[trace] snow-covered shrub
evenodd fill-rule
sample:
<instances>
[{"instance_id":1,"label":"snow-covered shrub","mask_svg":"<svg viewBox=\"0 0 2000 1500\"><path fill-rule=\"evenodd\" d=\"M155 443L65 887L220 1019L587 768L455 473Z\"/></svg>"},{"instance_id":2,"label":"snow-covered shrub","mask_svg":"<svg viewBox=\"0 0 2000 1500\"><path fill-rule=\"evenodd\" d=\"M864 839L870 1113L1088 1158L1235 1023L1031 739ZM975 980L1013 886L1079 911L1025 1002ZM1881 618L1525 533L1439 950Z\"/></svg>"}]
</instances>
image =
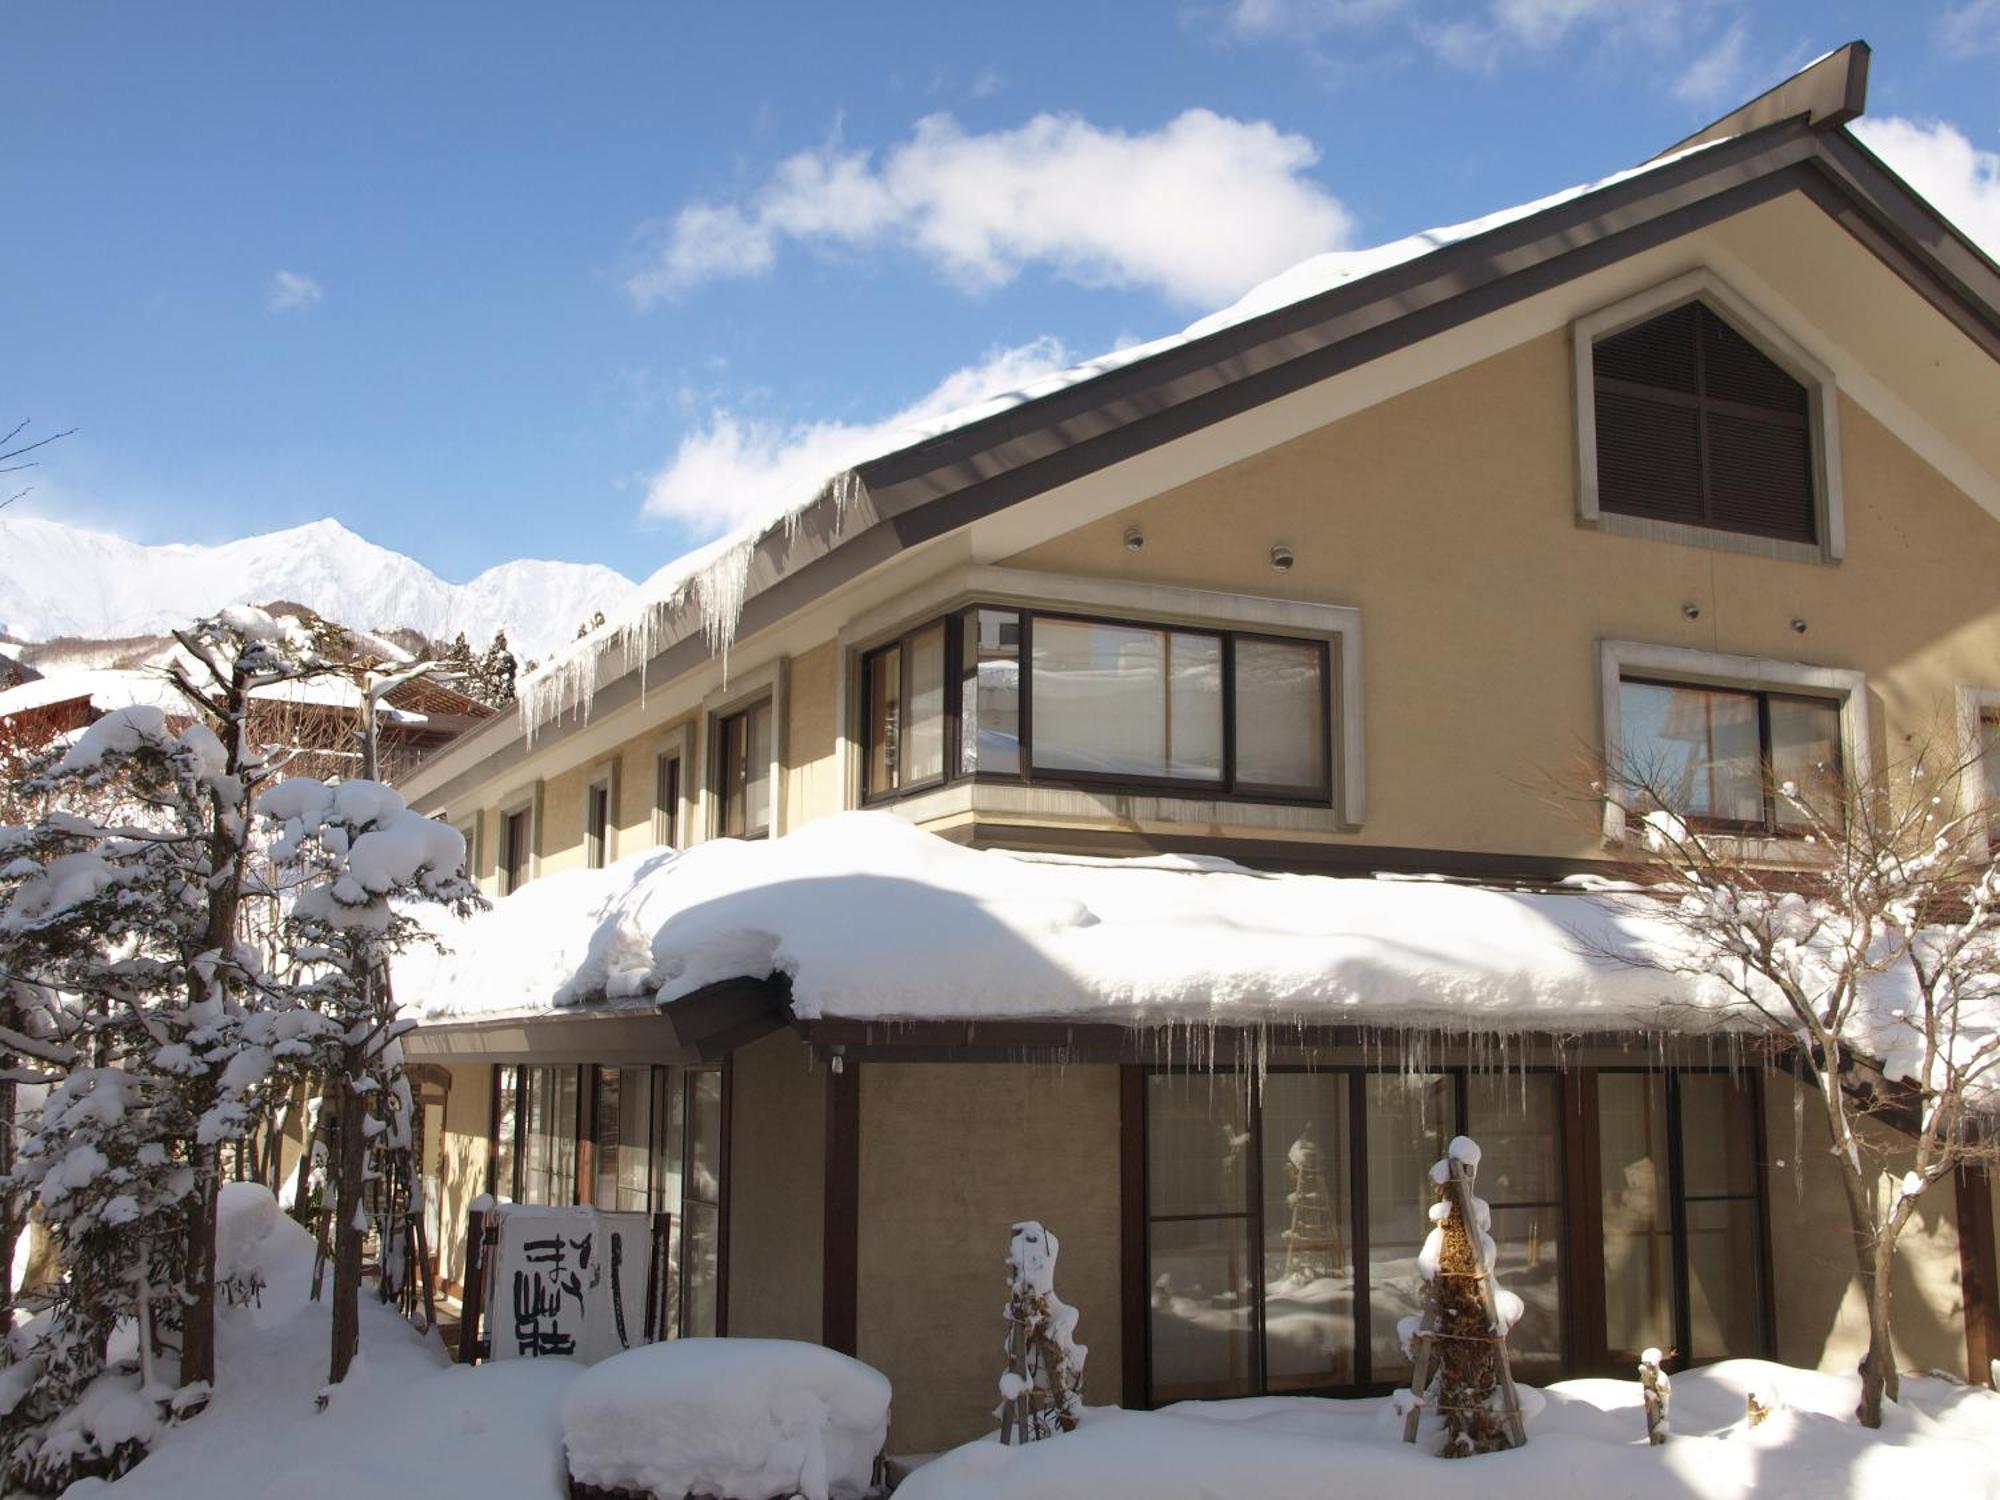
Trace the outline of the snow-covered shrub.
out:
<instances>
[{"instance_id":1,"label":"snow-covered shrub","mask_svg":"<svg viewBox=\"0 0 2000 1500\"><path fill-rule=\"evenodd\" d=\"M1432 1225L1418 1258L1418 1273L1424 1284L1424 1315L1401 1320L1397 1331L1420 1371L1429 1373L1419 1399L1437 1415L1441 1456L1458 1457L1512 1447L1519 1407L1505 1365L1504 1340L1524 1309L1520 1298L1497 1285L1489 1205L1471 1191L1482 1153L1474 1140L1460 1136L1450 1141L1446 1156L1432 1166L1429 1175L1436 1197L1429 1214ZM1466 1212L1460 1212L1461 1185Z\"/></svg>"},{"instance_id":2,"label":"snow-covered shrub","mask_svg":"<svg viewBox=\"0 0 2000 1500\"><path fill-rule=\"evenodd\" d=\"M855 1500L872 1493L875 1464L887 1435L891 1390L887 1378L863 1363L817 1345L783 1340L690 1338L638 1346L588 1367L571 1383L562 1411L563 1439L571 1483L674 1500L690 1495L740 1500L799 1495L808 1500Z\"/></svg>"},{"instance_id":3,"label":"snow-covered shrub","mask_svg":"<svg viewBox=\"0 0 2000 1500\"><path fill-rule=\"evenodd\" d=\"M1007 1260L1010 1295L1005 1311L1007 1329L1003 1347L1009 1362L998 1383L1002 1400L994 1415L1000 1417L1002 1442L1029 1441L1074 1430L1082 1418L1082 1380L1088 1349L1073 1339L1079 1312L1056 1296L1053 1283L1060 1242L1036 1220L1013 1224Z\"/></svg>"}]
</instances>

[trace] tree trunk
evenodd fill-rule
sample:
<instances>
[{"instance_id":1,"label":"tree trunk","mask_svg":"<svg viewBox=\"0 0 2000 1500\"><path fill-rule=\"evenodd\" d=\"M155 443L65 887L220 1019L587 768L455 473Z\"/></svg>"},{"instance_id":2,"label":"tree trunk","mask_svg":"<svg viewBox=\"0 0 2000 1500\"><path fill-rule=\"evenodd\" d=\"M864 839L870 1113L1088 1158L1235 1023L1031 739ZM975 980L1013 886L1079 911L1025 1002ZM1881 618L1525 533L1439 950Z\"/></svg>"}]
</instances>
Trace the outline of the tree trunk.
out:
<instances>
[{"instance_id":1,"label":"tree trunk","mask_svg":"<svg viewBox=\"0 0 2000 1500\"><path fill-rule=\"evenodd\" d=\"M329 1383L342 1382L358 1350L358 1312L363 1254L364 1184L367 1154L365 1098L351 1087L364 1074L364 1060L357 1047L348 1047L343 1054L340 1107L335 1129L336 1159L334 1176L332 1344Z\"/></svg>"},{"instance_id":2,"label":"tree trunk","mask_svg":"<svg viewBox=\"0 0 2000 1500\"><path fill-rule=\"evenodd\" d=\"M188 1210L188 1299L183 1314L181 1386L202 1382L212 1385L215 1378L215 1265L217 1203L219 1191L219 1148L213 1144L194 1148L196 1188Z\"/></svg>"},{"instance_id":3,"label":"tree trunk","mask_svg":"<svg viewBox=\"0 0 2000 1500\"><path fill-rule=\"evenodd\" d=\"M12 1330L15 1324L15 1290L12 1277L17 1242L25 1227L26 1194L0 1187L0 1270L7 1278L0 1304L0 1337ZM13 1080L0 1080L0 1181L12 1173L15 1163L14 1125L17 1085Z\"/></svg>"}]
</instances>

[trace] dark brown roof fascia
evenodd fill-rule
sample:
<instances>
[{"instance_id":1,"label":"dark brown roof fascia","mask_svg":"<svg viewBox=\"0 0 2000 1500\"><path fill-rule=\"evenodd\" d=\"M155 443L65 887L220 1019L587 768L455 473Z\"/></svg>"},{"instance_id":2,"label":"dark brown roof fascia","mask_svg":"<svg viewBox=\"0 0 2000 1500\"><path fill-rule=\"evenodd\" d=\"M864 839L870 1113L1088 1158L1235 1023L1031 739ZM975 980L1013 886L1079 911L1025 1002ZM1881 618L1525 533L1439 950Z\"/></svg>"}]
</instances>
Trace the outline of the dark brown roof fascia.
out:
<instances>
[{"instance_id":1,"label":"dark brown roof fascia","mask_svg":"<svg viewBox=\"0 0 2000 1500\"><path fill-rule=\"evenodd\" d=\"M1377 873L1438 876L1481 884L1547 889L1572 876L1627 877L1631 866L1604 860L1432 848L1099 830L1075 827L977 823L945 830L947 840L975 848L1120 858L1167 854L1219 856L1262 872L1369 878Z\"/></svg>"},{"instance_id":2,"label":"dark brown roof fascia","mask_svg":"<svg viewBox=\"0 0 2000 1500\"><path fill-rule=\"evenodd\" d=\"M1734 137L1781 121L1800 120L1820 129L1833 129L1864 113L1871 52L1867 42L1856 39L1649 159L1654 162L1704 143Z\"/></svg>"}]
</instances>

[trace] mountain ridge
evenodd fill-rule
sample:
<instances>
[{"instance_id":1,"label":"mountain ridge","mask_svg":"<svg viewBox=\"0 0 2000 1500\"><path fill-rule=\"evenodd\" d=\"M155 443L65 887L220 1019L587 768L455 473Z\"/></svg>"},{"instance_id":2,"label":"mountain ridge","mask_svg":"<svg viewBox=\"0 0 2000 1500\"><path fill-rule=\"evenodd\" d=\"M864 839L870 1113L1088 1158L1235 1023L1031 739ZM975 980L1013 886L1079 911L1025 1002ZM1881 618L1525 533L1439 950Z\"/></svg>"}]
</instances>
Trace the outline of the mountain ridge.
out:
<instances>
[{"instance_id":1,"label":"mountain ridge","mask_svg":"<svg viewBox=\"0 0 2000 1500\"><path fill-rule=\"evenodd\" d=\"M213 545L181 542L143 543L40 516L0 516L0 634L36 643L72 636L111 639L153 634L229 604L288 598L348 627L383 633L404 627L445 642L462 630L476 650L503 628L518 657L543 658L575 636L577 626L636 587L630 579L607 566L527 559L497 564L462 584L449 583L417 560L370 541L331 517Z\"/></svg>"}]
</instances>

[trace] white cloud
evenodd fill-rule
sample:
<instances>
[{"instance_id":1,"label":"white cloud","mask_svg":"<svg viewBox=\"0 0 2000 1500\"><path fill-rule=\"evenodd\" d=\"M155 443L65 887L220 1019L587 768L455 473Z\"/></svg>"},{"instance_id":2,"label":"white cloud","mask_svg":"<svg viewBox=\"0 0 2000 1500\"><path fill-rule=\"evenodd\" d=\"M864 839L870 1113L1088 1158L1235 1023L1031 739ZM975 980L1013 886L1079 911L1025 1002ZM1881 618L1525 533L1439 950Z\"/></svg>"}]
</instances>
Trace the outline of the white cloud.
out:
<instances>
[{"instance_id":1,"label":"white cloud","mask_svg":"<svg viewBox=\"0 0 2000 1500\"><path fill-rule=\"evenodd\" d=\"M1946 50L1959 58L2000 53L2000 0L1968 0L1963 4L1952 8L1941 17L1938 24L1939 38Z\"/></svg>"},{"instance_id":2,"label":"white cloud","mask_svg":"<svg viewBox=\"0 0 2000 1500\"><path fill-rule=\"evenodd\" d=\"M1748 33L1744 22L1738 19L1717 43L1692 61L1675 82L1673 92L1683 102L1704 107L1716 107L1747 95L1748 69L1747 49Z\"/></svg>"},{"instance_id":3,"label":"white cloud","mask_svg":"<svg viewBox=\"0 0 2000 1500\"><path fill-rule=\"evenodd\" d=\"M1493 72L1505 56L1520 52L1547 54L1576 34L1591 32L1605 45L1674 50L1684 43L1690 24L1679 0L1488 0L1481 15L1416 26L1417 35L1443 63L1468 71Z\"/></svg>"},{"instance_id":4,"label":"white cloud","mask_svg":"<svg viewBox=\"0 0 2000 1500\"><path fill-rule=\"evenodd\" d=\"M1334 29L1365 26L1385 19L1405 9L1410 0L1232 0L1222 21L1226 32L1242 39L1309 38Z\"/></svg>"},{"instance_id":5,"label":"white cloud","mask_svg":"<svg viewBox=\"0 0 2000 1500\"><path fill-rule=\"evenodd\" d=\"M1850 128L1913 188L1991 256L2000 260L2000 152L1980 149L1953 125L1940 121L1922 123L1899 117L1861 118Z\"/></svg>"},{"instance_id":6,"label":"white cloud","mask_svg":"<svg viewBox=\"0 0 2000 1500\"><path fill-rule=\"evenodd\" d=\"M645 265L627 280L627 290L646 307L715 277L764 275L785 241L854 249L891 245L914 250L959 284L975 291L1003 284L1035 264L1087 286L1151 287L1181 302L1208 305L1225 301L1281 268L1346 243L1353 221L1340 202L1306 175L1319 156L1309 140L1261 121L1241 121L1193 108L1152 133L1100 129L1077 116L1038 115L1016 130L969 134L947 114L919 120L911 137L880 156L832 144L785 159L764 185L739 204L692 203L654 234Z\"/></svg>"},{"instance_id":7,"label":"white cloud","mask_svg":"<svg viewBox=\"0 0 2000 1500\"><path fill-rule=\"evenodd\" d=\"M273 274L266 304L271 311L280 312L302 309L318 303L323 298L323 288L312 276L281 269Z\"/></svg>"},{"instance_id":8,"label":"white cloud","mask_svg":"<svg viewBox=\"0 0 2000 1500\"><path fill-rule=\"evenodd\" d=\"M878 421L782 424L717 409L700 428L682 439L672 459L649 481L644 510L649 516L678 522L706 538L810 493L837 472L914 440L941 418L992 397L1004 395L1075 362L1067 349L1056 339L1043 337L1022 346L992 350L979 362L956 371L918 400Z\"/></svg>"}]
</instances>

